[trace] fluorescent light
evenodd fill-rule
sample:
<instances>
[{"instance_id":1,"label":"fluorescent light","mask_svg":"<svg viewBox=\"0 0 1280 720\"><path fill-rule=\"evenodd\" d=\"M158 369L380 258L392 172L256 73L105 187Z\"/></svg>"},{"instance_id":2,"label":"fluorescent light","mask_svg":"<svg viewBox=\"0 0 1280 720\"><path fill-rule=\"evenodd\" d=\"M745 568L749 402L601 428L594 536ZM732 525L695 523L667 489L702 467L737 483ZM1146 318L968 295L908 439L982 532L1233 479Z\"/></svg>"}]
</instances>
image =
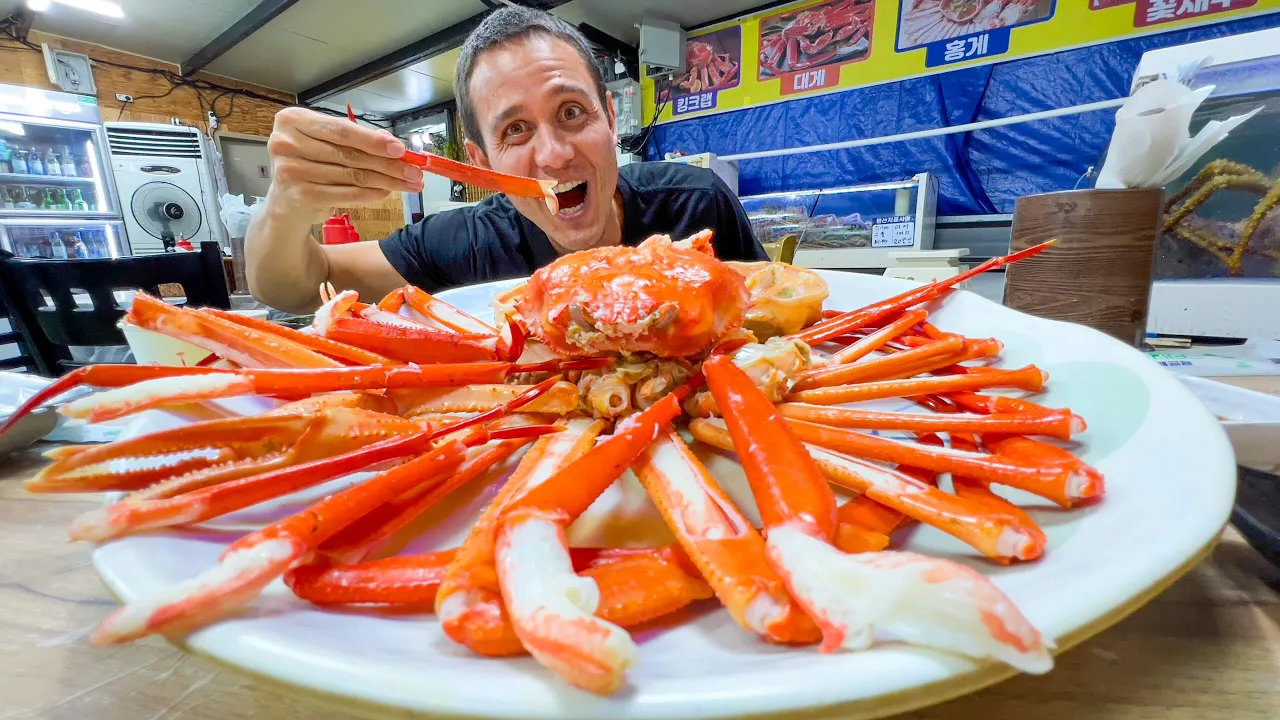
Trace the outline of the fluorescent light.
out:
<instances>
[{"instance_id":1,"label":"fluorescent light","mask_svg":"<svg viewBox=\"0 0 1280 720\"><path fill-rule=\"evenodd\" d=\"M122 7L116 3L105 0L27 0L28 8L36 12L49 11L52 2L113 18L124 18Z\"/></svg>"}]
</instances>

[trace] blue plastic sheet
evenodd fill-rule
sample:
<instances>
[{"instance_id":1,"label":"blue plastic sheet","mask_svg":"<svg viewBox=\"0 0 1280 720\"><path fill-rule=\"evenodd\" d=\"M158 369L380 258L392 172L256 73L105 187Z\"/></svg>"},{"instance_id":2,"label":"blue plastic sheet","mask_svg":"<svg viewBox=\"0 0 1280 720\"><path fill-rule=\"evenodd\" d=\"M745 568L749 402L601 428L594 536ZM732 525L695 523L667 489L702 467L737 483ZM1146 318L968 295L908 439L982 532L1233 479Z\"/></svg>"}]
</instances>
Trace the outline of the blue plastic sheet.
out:
<instances>
[{"instance_id":1,"label":"blue plastic sheet","mask_svg":"<svg viewBox=\"0 0 1280 720\"><path fill-rule=\"evenodd\" d=\"M1147 50L1280 26L1280 13L1134 39L809 98L800 99L656 126L646 149L647 159L660 159L668 152L731 154L841 142L1008 117L1127 96L1140 57ZM939 137L849 149L748 160L739 163L739 194L743 196L782 191L817 189L904 179L924 170L936 174L939 184L938 213L944 215L1010 213L1018 196L1075 188L1091 166L1099 166L1114 125L1114 109Z\"/></svg>"}]
</instances>

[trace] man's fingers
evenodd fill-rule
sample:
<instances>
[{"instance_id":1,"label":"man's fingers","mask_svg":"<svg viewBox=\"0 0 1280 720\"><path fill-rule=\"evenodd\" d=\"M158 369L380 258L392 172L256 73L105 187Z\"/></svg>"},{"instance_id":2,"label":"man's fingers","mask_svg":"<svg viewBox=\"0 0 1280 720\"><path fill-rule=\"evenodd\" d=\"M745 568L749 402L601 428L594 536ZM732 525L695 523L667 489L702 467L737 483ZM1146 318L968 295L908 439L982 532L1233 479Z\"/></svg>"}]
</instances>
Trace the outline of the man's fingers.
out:
<instances>
[{"instance_id":1,"label":"man's fingers","mask_svg":"<svg viewBox=\"0 0 1280 720\"><path fill-rule=\"evenodd\" d=\"M275 149L277 154L336 166L369 170L399 181L422 182L422 170L400 160L373 155L352 147L336 145L318 140L298 133L278 137ZM361 185L366 183L353 182L349 184Z\"/></svg>"},{"instance_id":2,"label":"man's fingers","mask_svg":"<svg viewBox=\"0 0 1280 720\"><path fill-rule=\"evenodd\" d=\"M350 186L389 191L416 191L422 187L421 175L414 181L402 176L392 177L373 170L350 166L319 163L297 158L282 158L277 162L276 175L283 183L293 186L310 185Z\"/></svg>"},{"instance_id":3,"label":"man's fingers","mask_svg":"<svg viewBox=\"0 0 1280 720\"><path fill-rule=\"evenodd\" d=\"M370 204L381 200L388 196L390 191L350 186L320 185L306 185L295 190L309 203L319 207L346 207Z\"/></svg>"},{"instance_id":4,"label":"man's fingers","mask_svg":"<svg viewBox=\"0 0 1280 720\"><path fill-rule=\"evenodd\" d=\"M357 149L369 154L386 158L397 158L402 157L406 149L403 144L388 133L359 125L346 119L322 114L300 108L288 108L277 114L277 121L291 126L309 137L326 142Z\"/></svg>"}]
</instances>

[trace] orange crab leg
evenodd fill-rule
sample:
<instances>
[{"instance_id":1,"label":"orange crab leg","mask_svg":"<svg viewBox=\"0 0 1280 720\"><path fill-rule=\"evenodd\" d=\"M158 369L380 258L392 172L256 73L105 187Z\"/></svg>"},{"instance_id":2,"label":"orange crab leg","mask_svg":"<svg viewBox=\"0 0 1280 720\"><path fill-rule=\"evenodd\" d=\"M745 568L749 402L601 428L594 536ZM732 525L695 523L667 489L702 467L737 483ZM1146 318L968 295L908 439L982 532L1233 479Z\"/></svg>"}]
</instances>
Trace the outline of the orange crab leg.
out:
<instances>
[{"instance_id":1,"label":"orange crab leg","mask_svg":"<svg viewBox=\"0 0 1280 720\"><path fill-rule=\"evenodd\" d=\"M826 405L834 405L883 398L906 397L955 391L994 388L1011 388L1034 392L1042 391L1048 374L1033 365L1015 370L991 370L986 372L946 376L888 380L817 388L793 392L786 396L787 401Z\"/></svg>"},{"instance_id":2,"label":"orange crab leg","mask_svg":"<svg viewBox=\"0 0 1280 720\"><path fill-rule=\"evenodd\" d=\"M940 415L865 411L856 409L797 403L782 403L776 407L785 418L844 428L870 430L895 430L933 432L966 432L1041 435L1069 441L1073 435L1084 430L1077 417L1068 410L1056 410L1038 415L1016 414L997 414L983 415L961 414Z\"/></svg>"},{"instance_id":3,"label":"orange crab leg","mask_svg":"<svg viewBox=\"0 0 1280 720\"><path fill-rule=\"evenodd\" d=\"M1079 501L1092 499L1105 495L1105 481L1101 473L1078 457L1057 446L1018 434L1010 435L992 432L980 435L982 444L998 455L1034 463L1060 464L1073 467L1080 479L1073 494L1054 498L1055 502L1065 507L1071 507ZM1013 412L1031 415L1042 416L1065 412L1048 408L1027 400L1000 396L985 396L974 393L955 393L945 396L957 405L942 404L942 399L923 396L914 398L943 412L956 413L958 405L979 413L1000 413ZM1084 432L1087 423L1081 416L1070 414L1074 432Z\"/></svg>"},{"instance_id":4,"label":"orange crab leg","mask_svg":"<svg viewBox=\"0 0 1280 720\"><path fill-rule=\"evenodd\" d=\"M438 388L398 391L395 397L400 414L410 416L447 413L465 413L486 410L504 403L529 388L524 385L494 384L483 384L454 388ZM529 407L525 412L564 415L579 409L580 395L576 384L565 381L556 384Z\"/></svg>"},{"instance_id":5,"label":"orange crab leg","mask_svg":"<svg viewBox=\"0 0 1280 720\"><path fill-rule=\"evenodd\" d=\"M521 654L525 651L507 617L494 564L498 522L501 512L516 496L548 478L556 469L586 453L605 426L604 421L577 418L560 421L565 429L559 434L539 439L525 454L515 472L485 509L472 527L449 568L437 598L436 609L443 631L453 640L479 654L490 656Z\"/></svg>"},{"instance_id":6,"label":"orange crab leg","mask_svg":"<svg viewBox=\"0 0 1280 720\"><path fill-rule=\"evenodd\" d=\"M346 565L363 561L384 541L410 524L425 511L456 490L508 458L535 438L526 437L502 441L471 449L460 466L440 475L403 496L381 506L335 535L319 547L318 551ZM517 418L523 424L533 424L522 418Z\"/></svg>"},{"instance_id":7,"label":"orange crab leg","mask_svg":"<svg viewBox=\"0 0 1280 720\"><path fill-rule=\"evenodd\" d=\"M525 405L550 386L550 379L506 406L447 426L394 437L336 456L279 468L253 476L196 490L172 497L135 501L127 500L83 514L73 521L69 535L76 540L101 541L140 530L201 522L304 488L366 468L423 451L437 438L495 418ZM520 432L528 428L493 429L493 436L526 437Z\"/></svg>"},{"instance_id":8,"label":"orange crab leg","mask_svg":"<svg viewBox=\"0 0 1280 720\"><path fill-rule=\"evenodd\" d=\"M128 500L156 499L347 452L389 437L417 433L429 427L422 422L350 408L333 408L317 412L226 418L185 425L107 444L78 448L76 453L62 455L26 482L27 491L45 493L138 490ZM125 459L144 460L122 468L116 461Z\"/></svg>"},{"instance_id":9,"label":"orange crab leg","mask_svg":"<svg viewBox=\"0 0 1280 720\"><path fill-rule=\"evenodd\" d=\"M676 611L695 601L713 597L712 592L677 545L655 548L618 549L572 548L570 554L575 572L596 582L601 592L597 616L624 627L633 627ZM357 565L332 565L322 562L295 567L285 574L284 581L297 596L316 605L372 604L395 607L432 608L448 566L456 555L456 548L442 551L365 562Z\"/></svg>"},{"instance_id":10,"label":"orange crab leg","mask_svg":"<svg viewBox=\"0 0 1280 720\"><path fill-rule=\"evenodd\" d=\"M810 642L818 640L817 627L788 594L784 582L767 560L764 540L721 489L675 431L667 429L643 452L632 469L684 550L734 619L741 627L777 643Z\"/></svg>"},{"instance_id":11,"label":"orange crab leg","mask_svg":"<svg viewBox=\"0 0 1280 720\"><path fill-rule=\"evenodd\" d=\"M929 313L923 309L917 309L905 313L899 318L834 354L831 359L832 363L842 364L851 363L869 354L924 320Z\"/></svg>"},{"instance_id":12,"label":"orange crab leg","mask_svg":"<svg viewBox=\"0 0 1280 720\"><path fill-rule=\"evenodd\" d=\"M579 361L552 361L522 365L502 362L448 363L422 365L376 365L364 367L340 367L313 369L252 369L226 370L210 368L183 368L186 372L155 372L151 366L89 366L79 378L80 384L118 389L71 401L60 410L63 415L92 422L101 422L172 404L248 395L277 396L302 396L339 391L472 386L483 383L500 383L513 373L595 369L610 363L608 359L586 359Z\"/></svg>"},{"instance_id":13,"label":"orange crab leg","mask_svg":"<svg viewBox=\"0 0 1280 720\"><path fill-rule=\"evenodd\" d=\"M941 473L953 473L1028 491L1067 507L1074 501L1090 497L1099 484L1095 475L1082 469L1079 461L1062 450L1071 459L1046 457L1030 459L973 453L925 446L797 420L788 420L788 424L794 433L804 441L834 451L863 458L930 470Z\"/></svg>"},{"instance_id":14,"label":"orange crab leg","mask_svg":"<svg viewBox=\"0 0 1280 720\"><path fill-rule=\"evenodd\" d=\"M891 376L896 372L924 361L939 358L950 358L963 350L964 339L956 336L913 349L861 362L836 365L828 365L807 370L796 374L793 379L792 392L821 387L850 384L883 379Z\"/></svg>"},{"instance_id":15,"label":"orange crab leg","mask_svg":"<svg viewBox=\"0 0 1280 720\"><path fill-rule=\"evenodd\" d=\"M637 649L626 630L594 615L599 603L598 586L573 574L564 529L585 511L642 453L666 425L682 413L680 405L704 380L698 375L648 408L618 423L613 435L555 473L544 482L519 495L501 511L495 550L496 567L503 602L518 639L534 658L573 685L595 693L608 694L618 689Z\"/></svg>"},{"instance_id":16,"label":"orange crab leg","mask_svg":"<svg viewBox=\"0 0 1280 720\"><path fill-rule=\"evenodd\" d=\"M406 362L461 362L483 360L516 360L523 351L524 336L520 326L512 320L508 322L503 334L491 333L457 333L436 323L427 324L375 307L358 311L358 295L353 291L339 292L317 310L312 327L323 336Z\"/></svg>"},{"instance_id":17,"label":"orange crab leg","mask_svg":"<svg viewBox=\"0 0 1280 720\"><path fill-rule=\"evenodd\" d=\"M489 361L498 359L495 336L464 334L430 328L424 325L412 326L386 324L358 317L338 317L330 319L322 330L325 337L407 362L426 363Z\"/></svg>"},{"instance_id":18,"label":"orange crab leg","mask_svg":"<svg viewBox=\"0 0 1280 720\"><path fill-rule=\"evenodd\" d=\"M742 370L721 357L708 360L702 367L718 407L723 408L727 430L766 523L765 532L769 557L786 580L790 593L805 608L823 631L822 651L870 647L882 630L893 636L976 657L994 657L1029 672L1045 672L1053 665L1044 639L998 588L983 576L957 563L904 552L885 551L844 554L830 542L836 522L833 496L813 457L766 397ZM936 614L937 602L949 608L946 617ZM706 426L705 420L691 423Z\"/></svg>"},{"instance_id":19,"label":"orange crab leg","mask_svg":"<svg viewBox=\"0 0 1280 720\"><path fill-rule=\"evenodd\" d=\"M125 316L126 320L136 326L188 342L244 367L273 367L306 368L340 367L341 363L279 334L262 332L212 315L185 308L177 308L143 293L134 296L129 312Z\"/></svg>"},{"instance_id":20,"label":"orange crab leg","mask_svg":"<svg viewBox=\"0 0 1280 720\"><path fill-rule=\"evenodd\" d=\"M261 332L280 336L328 357L356 365L399 365L400 361L369 352L360 348L340 343L318 335L305 333L293 328L263 319L239 314L217 308L197 308L195 312L208 314L235 324Z\"/></svg>"},{"instance_id":21,"label":"orange crab leg","mask_svg":"<svg viewBox=\"0 0 1280 720\"><path fill-rule=\"evenodd\" d=\"M486 323L412 285L408 285L391 292L378 303L378 307L389 312L398 312L406 303L419 314L447 329L460 333L496 335L498 330Z\"/></svg>"},{"instance_id":22,"label":"orange crab leg","mask_svg":"<svg viewBox=\"0 0 1280 720\"><path fill-rule=\"evenodd\" d=\"M992 491L987 483L958 475L952 475L951 479L954 492L957 496L983 505L995 512L1013 516L1023 527L1038 527L1033 519L1021 508ZM952 448L974 452L978 452L978 444L970 434L959 433L950 435ZM921 437L921 442L940 446L942 442L938 436L933 434ZM1047 540L1041 531L1040 536L1041 545L1047 544Z\"/></svg>"},{"instance_id":23,"label":"orange crab leg","mask_svg":"<svg viewBox=\"0 0 1280 720\"><path fill-rule=\"evenodd\" d=\"M970 392L950 392L945 395L946 399L973 412L987 414L1008 414L1039 415L1054 414L1061 411L1040 405L1028 400L1003 396L988 396ZM1087 428L1084 418L1073 414L1073 423L1079 428L1074 432L1084 432Z\"/></svg>"},{"instance_id":24,"label":"orange crab leg","mask_svg":"<svg viewBox=\"0 0 1280 720\"><path fill-rule=\"evenodd\" d=\"M847 333L876 323L893 314L940 297L945 291L975 276L1035 255L1053 245L1057 241L1052 240L1012 253L1007 256L992 258L963 273L900 294L857 310L850 311L841 316L791 336L813 346Z\"/></svg>"},{"instance_id":25,"label":"orange crab leg","mask_svg":"<svg viewBox=\"0 0 1280 720\"><path fill-rule=\"evenodd\" d=\"M550 180L542 180L506 174L464 163L459 162L437 155L406 150L401 159L405 162L435 174L466 184L470 184L511 195L542 198L553 215L559 211L558 201L552 189L556 183ZM347 109L348 119L357 122L354 112L348 102Z\"/></svg>"},{"instance_id":26,"label":"orange crab leg","mask_svg":"<svg viewBox=\"0 0 1280 720\"><path fill-rule=\"evenodd\" d=\"M432 448L428 453L364 482L327 497L296 514L243 537L227 548L216 567L159 595L130 604L112 614L90 635L93 645L121 643L152 634L189 630L223 616L244 604L321 543L374 508L401 495L448 466L461 463L467 448L493 438L546 433L551 427L529 426L489 432L484 428L470 428L462 435Z\"/></svg>"},{"instance_id":27,"label":"orange crab leg","mask_svg":"<svg viewBox=\"0 0 1280 720\"><path fill-rule=\"evenodd\" d=\"M903 515L935 527L965 542L989 557L998 560L1034 560L1042 555L1046 542L1043 532L1028 516L1014 517L994 512L988 505L960 498L910 476L875 464L811 446L806 450L822 474L836 484L855 491ZM696 420L690 425L695 437L723 449L734 449L729 434L714 421Z\"/></svg>"},{"instance_id":28,"label":"orange crab leg","mask_svg":"<svg viewBox=\"0 0 1280 720\"><path fill-rule=\"evenodd\" d=\"M60 377L28 398L0 427L1 435L19 420L50 400L74 388L84 385L99 387L118 387L147 379L203 375L226 371L208 367L177 367L100 364L78 368Z\"/></svg>"}]
</instances>

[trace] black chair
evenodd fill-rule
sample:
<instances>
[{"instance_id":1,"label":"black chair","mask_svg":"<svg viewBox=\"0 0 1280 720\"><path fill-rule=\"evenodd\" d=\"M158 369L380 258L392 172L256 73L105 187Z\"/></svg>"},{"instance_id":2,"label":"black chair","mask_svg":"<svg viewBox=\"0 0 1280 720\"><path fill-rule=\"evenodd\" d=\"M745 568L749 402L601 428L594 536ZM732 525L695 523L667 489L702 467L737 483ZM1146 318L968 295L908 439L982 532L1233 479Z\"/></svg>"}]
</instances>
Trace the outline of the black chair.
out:
<instances>
[{"instance_id":1,"label":"black chair","mask_svg":"<svg viewBox=\"0 0 1280 720\"><path fill-rule=\"evenodd\" d=\"M8 322L9 330L0 332L0 356L12 354L11 347L18 355L0 358L0 371L19 369L25 372L38 372L37 362L33 352L28 346L16 323L8 320L8 313L6 304L0 301L0 323ZM0 250L0 257L4 256L4 251Z\"/></svg>"},{"instance_id":2,"label":"black chair","mask_svg":"<svg viewBox=\"0 0 1280 720\"><path fill-rule=\"evenodd\" d=\"M220 248L216 242L203 242L198 253L176 253L108 259L64 260L19 259L6 252L0 259L0 292L12 325L34 357L37 373L52 377L58 376L75 367L68 346L115 346L128 344L116 323L127 312L117 304L114 292L120 290L139 290L160 297L159 285L178 284L183 288L187 306L230 309L230 301ZM91 308L80 308L74 296L75 292L82 292L90 298Z\"/></svg>"}]
</instances>

